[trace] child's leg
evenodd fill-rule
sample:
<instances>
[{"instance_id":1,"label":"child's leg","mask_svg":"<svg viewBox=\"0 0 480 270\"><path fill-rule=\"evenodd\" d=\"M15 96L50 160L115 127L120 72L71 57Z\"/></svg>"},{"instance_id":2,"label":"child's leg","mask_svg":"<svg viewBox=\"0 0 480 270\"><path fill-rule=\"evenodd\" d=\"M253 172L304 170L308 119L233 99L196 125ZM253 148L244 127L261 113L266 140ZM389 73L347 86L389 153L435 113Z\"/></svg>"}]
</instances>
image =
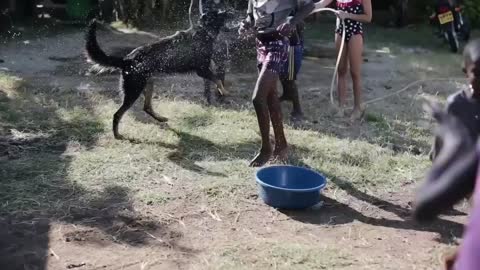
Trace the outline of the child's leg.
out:
<instances>
[{"instance_id":1,"label":"child's leg","mask_svg":"<svg viewBox=\"0 0 480 270\"><path fill-rule=\"evenodd\" d=\"M301 68L303 57L303 43L294 47L294 75L293 80L289 80L289 74L288 70L289 62L285 65L284 69L280 77L283 90L282 98L281 96L279 101L292 100L293 108L291 116L294 120L300 120L303 118L303 114L300 103L299 96L298 88L296 82L296 78Z\"/></svg>"},{"instance_id":2,"label":"child's leg","mask_svg":"<svg viewBox=\"0 0 480 270\"><path fill-rule=\"evenodd\" d=\"M254 93L253 98L253 102L257 116L262 140L262 145L259 153L251 162L250 166L262 166L270 159L272 152L269 137L269 124L271 119L274 128L276 145L275 150L275 154L279 156L286 152L287 145L283 130L281 109L278 98L276 95L276 86L284 64L288 58L288 42L285 40L270 41L263 44L257 39L257 60L261 67L261 69Z\"/></svg>"},{"instance_id":3,"label":"child's leg","mask_svg":"<svg viewBox=\"0 0 480 270\"><path fill-rule=\"evenodd\" d=\"M363 60L362 56L363 48L363 36L358 34L352 36L350 40L348 45L349 49L349 54L350 70L353 83L354 103L354 108L351 116L352 120L358 120L362 116L364 108L362 108L362 86L361 71L361 67Z\"/></svg>"},{"instance_id":4,"label":"child's leg","mask_svg":"<svg viewBox=\"0 0 480 270\"><path fill-rule=\"evenodd\" d=\"M289 86L289 80L283 76L280 76L280 80L282 87L282 96L279 97L279 98L281 102L286 101L292 101L293 99L292 91L290 87Z\"/></svg>"},{"instance_id":5,"label":"child's leg","mask_svg":"<svg viewBox=\"0 0 480 270\"><path fill-rule=\"evenodd\" d=\"M291 114L292 118L299 119L303 118L303 112L301 108L301 106L299 98L298 88L295 80L290 80L282 79L281 82L283 90L283 94L281 98L280 97L280 101L287 100L291 100L293 105L293 109Z\"/></svg>"},{"instance_id":6,"label":"child's leg","mask_svg":"<svg viewBox=\"0 0 480 270\"><path fill-rule=\"evenodd\" d=\"M338 87L337 89L339 105L341 108L346 106L347 79L348 65L348 61L347 57L349 52L349 47L347 41L346 41L341 57L341 58L338 69ZM337 57L340 50L340 47L342 38L339 34L335 34L335 38L337 53Z\"/></svg>"},{"instance_id":7,"label":"child's leg","mask_svg":"<svg viewBox=\"0 0 480 270\"><path fill-rule=\"evenodd\" d=\"M285 161L287 157L287 142L284 133L283 124L283 120L279 97L278 99L276 89L276 84L273 84L272 91L269 92L268 99L268 108L270 113L270 117L274 131L275 139L274 159L278 161Z\"/></svg>"},{"instance_id":8,"label":"child's leg","mask_svg":"<svg viewBox=\"0 0 480 270\"><path fill-rule=\"evenodd\" d=\"M270 144L269 138L270 124L270 116L268 103L267 99L269 94L273 91L275 91L275 87L278 79L278 75L271 71L267 69L267 65L263 65L258 78L252 99L256 114L262 139L260 153L251 161L250 166L256 167L264 165L270 158L272 154L272 148Z\"/></svg>"}]
</instances>

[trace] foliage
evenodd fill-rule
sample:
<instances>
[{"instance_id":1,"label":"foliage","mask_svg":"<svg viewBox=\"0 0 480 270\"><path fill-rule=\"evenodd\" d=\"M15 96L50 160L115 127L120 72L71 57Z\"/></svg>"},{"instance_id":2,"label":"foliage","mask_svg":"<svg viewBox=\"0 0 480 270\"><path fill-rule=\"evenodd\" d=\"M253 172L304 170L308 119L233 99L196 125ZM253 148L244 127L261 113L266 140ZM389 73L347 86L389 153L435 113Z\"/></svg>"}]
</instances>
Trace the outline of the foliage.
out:
<instances>
[{"instance_id":1,"label":"foliage","mask_svg":"<svg viewBox=\"0 0 480 270\"><path fill-rule=\"evenodd\" d=\"M465 0L464 3L465 7L465 11L472 24L475 25L479 23L480 21L480 0Z\"/></svg>"},{"instance_id":2,"label":"foliage","mask_svg":"<svg viewBox=\"0 0 480 270\"><path fill-rule=\"evenodd\" d=\"M464 11L466 15L473 25L474 26L480 22L480 0L458 0L456 1L464 6ZM433 0L418 0L414 2L414 6L415 12L420 14L424 14L424 16L428 16L431 11L432 11L432 7L434 2Z\"/></svg>"},{"instance_id":3,"label":"foliage","mask_svg":"<svg viewBox=\"0 0 480 270\"><path fill-rule=\"evenodd\" d=\"M117 19L128 25L136 25L144 23L161 22L178 22L184 20L186 18L191 0L145 0L141 1L129 0L99 0L99 3L103 12L107 14L113 11L116 15ZM247 8L245 0L225 0L228 6L238 10ZM193 12L198 12L198 0L193 0L195 8Z\"/></svg>"}]
</instances>

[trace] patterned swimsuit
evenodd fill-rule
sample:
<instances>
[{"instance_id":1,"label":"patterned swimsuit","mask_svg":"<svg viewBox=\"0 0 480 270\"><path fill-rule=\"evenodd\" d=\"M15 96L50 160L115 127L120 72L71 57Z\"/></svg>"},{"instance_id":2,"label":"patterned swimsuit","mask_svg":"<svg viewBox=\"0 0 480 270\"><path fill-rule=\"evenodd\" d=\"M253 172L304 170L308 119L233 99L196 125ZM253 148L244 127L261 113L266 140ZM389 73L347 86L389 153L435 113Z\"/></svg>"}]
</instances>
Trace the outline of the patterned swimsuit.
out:
<instances>
[{"instance_id":1,"label":"patterned swimsuit","mask_svg":"<svg viewBox=\"0 0 480 270\"><path fill-rule=\"evenodd\" d=\"M364 14L363 6L361 0L336 0L337 5L337 9L353 14ZM357 35L363 35L363 24L357 21L349 19L345 19L346 33L346 43L350 40L352 36ZM341 22L337 25L336 34L343 35L343 26Z\"/></svg>"}]
</instances>

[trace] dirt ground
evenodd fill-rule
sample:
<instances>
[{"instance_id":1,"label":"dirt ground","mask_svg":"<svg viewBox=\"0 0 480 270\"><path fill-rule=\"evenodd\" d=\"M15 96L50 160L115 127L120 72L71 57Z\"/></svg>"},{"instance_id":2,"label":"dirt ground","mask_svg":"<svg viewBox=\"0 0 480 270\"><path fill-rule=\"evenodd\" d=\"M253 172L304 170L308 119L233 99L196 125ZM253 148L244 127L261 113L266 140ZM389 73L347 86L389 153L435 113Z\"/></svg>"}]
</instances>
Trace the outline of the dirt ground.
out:
<instances>
[{"instance_id":1,"label":"dirt ground","mask_svg":"<svg viewBox=\"0 0 480 270\"><path fill-rule=\"evenodd\" d=\"M293 149L293 164L313 164L324 157L310 154L320 143L325 156L343 149L339 160L321 166L334 170L353 157L353 162L361 162L359 156L387 152L395 162L382 170L386 174L376 177L354 169L363 164L353 164L351 171L330 175L323 205L301 212L278 211L264 205L258 197L253 178L254 171L246 167L246 161L259 144L245 143L236 145L212 144L202 137L182 133L176 145L169 144L167 132L162 130L163 142L157 142L153 130L143 134L144 142L128 144L114 141L110 133L111 114L120 101L116 88L119 80L116 75L86 76L88 67L83 56L83 33L78 30L45 37L20 38L0 44L0 71L20 78L29 84L16 94L4 89L0 101L3 112L20 108L30 111L13 120L2 117L0 148L0 175L18 183L5 186L0 201L0 269L90 269L438 269L442 252L455 245L460 237L468 208L465 204L459 206L456 215L444 216L432 226L420 226L411 221L409 212L417 185L428 165L426 155L429 149L432 124L421 108L421 97L436 96L441 99L462 86L458 83L445 81L418 84L414 89L370 105L364 123L351 125L346 121L331 117L329 107L329 90L334 58L306 59L299 80L307 121L297 127L288 122L289 105L284 107ZM456 57L432 50L406 46L390 47L371 42L365 55L364 75L365 95L368 100L386 95L417 79L446 76L459 78L459 68L448 68L439 65ZM187 104L194 112L182 120L191 122L193 132L200 132L209 122L197 110L210 112L203 102L201 80L192 74L155 78L156 100L169 100L161 110L170 114L189 114L177 106ZM214 112L229 128L229 117L249 120L248 124L237 124L245 129L252 128L251 135L258 142L255 123L251 113L250 97L255 80L254 62L233 68L227 79L232 82L230 104L215 106ZM150 39L137 35L118 35L101 32L101 43L110 49L119 45L139 45ZM46 121L55 122L55 130L41 127L45 134L13 129L15 120L35 126L37 119L40 127ZM31 195L40 190L42 195L22 199L22 203L13 203L19 188ZM48 112L51 107L61 113L68 109L79 113L58 118ZM131 114L141 123L149 121L138 106ZM123 183L125 177L131 179L130 191L114 184ZM320 40L311 40L309 45L332 45ZM169 152L168 159L155 158L160 151ZM137 154L139 150L151 152L148 159ZM25 179L37 181L34 186L24 185ZM128 118L123 125L131 125L134 120ZM89 137L97 128L99 135ZM100 116L99 124L91 123ZM361 145L353 150L348 148L353 145ZM91 100L92 107L82 100Z\"/></svg>"}]
</instances>

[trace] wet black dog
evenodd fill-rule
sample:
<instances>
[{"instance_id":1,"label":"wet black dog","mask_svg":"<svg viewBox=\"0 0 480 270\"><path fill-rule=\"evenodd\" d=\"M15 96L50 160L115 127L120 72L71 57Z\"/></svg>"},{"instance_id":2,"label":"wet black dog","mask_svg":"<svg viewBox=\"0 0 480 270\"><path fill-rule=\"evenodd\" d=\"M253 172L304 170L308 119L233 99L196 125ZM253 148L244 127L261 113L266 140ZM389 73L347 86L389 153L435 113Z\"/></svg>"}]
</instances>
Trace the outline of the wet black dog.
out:
<instances>
[{"instance_id":1,"label":"wet black dog","mask_svg":"<svg viewBox=\"0 0 480 270\"><path fill-rule=\"evenodd\" d=\"M154 43L137 48L124 57L109 56L99 47L96 37L96 30L97 24L95 20L90 23L86 39L86 49L89 59L98 64L104 66L117 68L121 70L121 87L124 94L123 104L114 115L113 124L113 132L116 139L124 138L118 132L119 122L124 114L134 103L143 92L145 97L144 111L155 119L161 122L167 122L167 118L157 115L153 110L151 102L153 93L153 85L150 79L154 74L159 73L169 74L178 73L196 72L199 76L216 84L219 92L224 95L225 91L220 77L213 73L210 69L210 64L213 52L213 46L219 32L230 16L227 12L212 11L202 15L197 25L191 29L166 37Z\"/></svg>"},{"instance_id":2,"label":"wet black dog","mask_svg":"<svg viewBox=\"0 0 480 270\"><path fill-rule=\"evenodd\" d=\"M211 68L217 76L222 82L225 88L226 86L225 80L227 69L231 66L230 61L234 58L237 60L245 55L244 51L249 51L255 45L246 42L238 37L238 26L225 26L222 30L214 43ZM119 71L115 68L102 66L95 64L89 68L88 73L97 75L104 74L113 74ZM108 53L112 56L123 57L135 49L135 47L129 46L121 46L117 47L112 47ZM211 90L212 82L204 78L204 96L208 105L212 105L212 95ZM119 32L108 25L101 24L101 26L111 32ZM218 91L216 96L217 100L223 102L225 98ZM155 38L160 39L160 38L151 33L143 32L142 34Z\"/></svg>"}]
</instances>

